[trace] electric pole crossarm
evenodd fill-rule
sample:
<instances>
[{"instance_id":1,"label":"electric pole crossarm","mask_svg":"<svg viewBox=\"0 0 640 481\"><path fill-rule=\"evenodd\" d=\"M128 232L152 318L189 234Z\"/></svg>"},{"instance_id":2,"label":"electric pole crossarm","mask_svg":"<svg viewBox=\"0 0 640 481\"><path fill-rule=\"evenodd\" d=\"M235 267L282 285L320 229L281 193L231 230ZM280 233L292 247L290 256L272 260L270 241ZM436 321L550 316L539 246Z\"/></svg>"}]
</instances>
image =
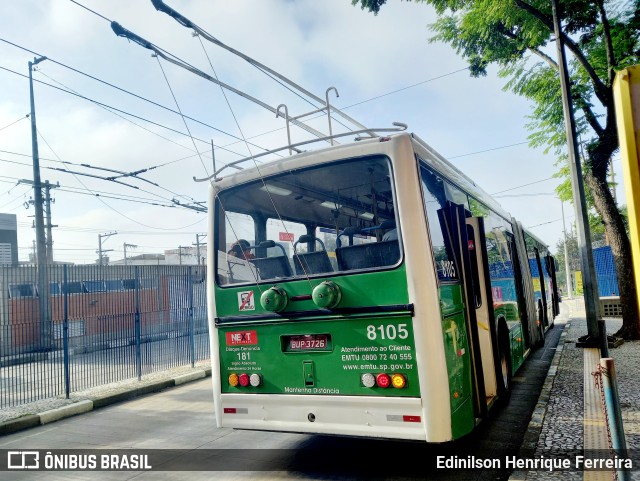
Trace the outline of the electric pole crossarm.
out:
<instances>
[{"instance_id":1,"label":"electric pole crossarm","mask_svg":"<svg viewBox=\"0 0 640 481\"><path fill-rule=\"evenodd\" d=\"M103 234L98 234L99 246L98 254L99 254L98 264L101 266L103 265L103 254L106 252L112 251L114 249L104 250L102 246L103 242L103 238L107 239L112 236L117 234L117 231L107 233Z\"/></svg>"},{"instance_id":2,"label":"electric pole crossarm","mask_svg":"<svg viewBox=\"0 0 640 481\"><path fill-rule=\"evenodd\" d=\"M316 111L322 111L328 108L360 129L367 130L365 126L335 107L328 106L325 100L312 93L283 75L273 70L267 66L235 49L225 44L207 32L175 10L167 5L161 0L150 0L157 10L166 13L184 26L192 29L207 40L224 49L238 56L259 69L275 77L324 106ZM367 131L372 137L376 137L375 133Z\"/></svg>"},{"instance_id":3,"label":"electric pole crossarm","mask_svg":"<svg viewBox=\"0 0 640 481\"><path fill-rule=\"evenodd\" d=\"M277 109L270 105L225 83L218 80L193 66L175 58L150 42L140 37L122 26L116 22L111 22L112 29L117 36L121 36L130 40L139 45L152 51L160 57L201 77L254 103L275 114L277 113ZM319 138L325 137L325 134L299 121L291 121L297 126Z\"/></svg>"}]
</instances>

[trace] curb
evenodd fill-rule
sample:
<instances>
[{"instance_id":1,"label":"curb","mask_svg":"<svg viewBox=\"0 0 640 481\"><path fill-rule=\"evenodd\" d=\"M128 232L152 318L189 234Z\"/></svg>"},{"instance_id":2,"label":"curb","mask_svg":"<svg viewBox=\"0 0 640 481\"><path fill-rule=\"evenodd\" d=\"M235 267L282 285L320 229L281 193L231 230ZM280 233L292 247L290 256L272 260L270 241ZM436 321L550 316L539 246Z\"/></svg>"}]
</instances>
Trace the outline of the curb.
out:
<instances>
[{"instance_id":1,"label":"curb","mask_svg":"<svg viewBox=\"0 0 640 481\"><path fill-rule=\"evenodd\" d=\"M571 320L568 319L560 336L556 350L545 379L543 386L526 431L522 443L518 452L518 457L523 458L533 453L537 447L545 417L549 400L566 340L567 335L571 325ZM528 470L514 470L509 478L509 481L525 481L529 472Z\"/></svg>"},{"instance_id":2,"label":"curb","mask_svg":"<svg viewBox=\"0 0 640 481\"><path fill-rule=\"evenodd\" d=\"M0 423L0 436L9 434L46 424L121 402L133 399L140 396L161 391L211 376L211 367L203 370L199 370L178 376L172 379L156 382L117 393L93 399L85 399L78 402L36 414L27 415Z\"/></svg>"}]
</instances>

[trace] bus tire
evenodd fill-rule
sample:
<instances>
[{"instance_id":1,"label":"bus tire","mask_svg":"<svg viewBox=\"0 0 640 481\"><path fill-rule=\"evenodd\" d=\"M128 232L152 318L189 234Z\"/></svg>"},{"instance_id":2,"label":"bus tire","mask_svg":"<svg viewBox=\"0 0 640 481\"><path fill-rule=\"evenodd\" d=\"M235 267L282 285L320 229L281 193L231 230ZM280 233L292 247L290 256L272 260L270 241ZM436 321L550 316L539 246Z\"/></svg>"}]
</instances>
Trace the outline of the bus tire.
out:
<instances>
[{"instance_id":1,"label":"bus tire","mask_svg":"<svg viewBox=\"0 0 640 481\"><path fill-rule=\"evenodd\" d=\"M511 395L512 379L512 373L511 354L508 330L505 321L500 321L498 329L498 358L499 362L498 383L498 392L500 403L504 405L508 404Z\"/></svg>"}]
</instances>

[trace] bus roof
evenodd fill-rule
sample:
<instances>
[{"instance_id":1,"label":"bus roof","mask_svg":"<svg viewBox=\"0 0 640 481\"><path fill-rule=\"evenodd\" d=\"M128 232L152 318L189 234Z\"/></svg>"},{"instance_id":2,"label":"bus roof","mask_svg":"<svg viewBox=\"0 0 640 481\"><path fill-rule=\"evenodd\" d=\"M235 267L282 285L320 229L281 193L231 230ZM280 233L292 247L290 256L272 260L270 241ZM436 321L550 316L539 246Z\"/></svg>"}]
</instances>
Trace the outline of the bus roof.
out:
<instances>
[{"instance_id":1,"label":"bus roof","mask_svg":"<svg viewBox=\"0 0 640 481\"><path fill-rule=\"evenodd\" d=\"M512 217L504 208L470 178L447 160L424 141L415 134L401 133L383 138L389 142L381 142L381 138L369 138L354 142L332 146L321 149L304 152L251 167L217 179L211 182L212 188L220 190L291 170L320 164L337 160L359 157L364 155L385 154L390 152L393 148L392 143L411 140L415 152L431 167L458 187L489 207L511 223Z\"/></svg>"}]
</instances>

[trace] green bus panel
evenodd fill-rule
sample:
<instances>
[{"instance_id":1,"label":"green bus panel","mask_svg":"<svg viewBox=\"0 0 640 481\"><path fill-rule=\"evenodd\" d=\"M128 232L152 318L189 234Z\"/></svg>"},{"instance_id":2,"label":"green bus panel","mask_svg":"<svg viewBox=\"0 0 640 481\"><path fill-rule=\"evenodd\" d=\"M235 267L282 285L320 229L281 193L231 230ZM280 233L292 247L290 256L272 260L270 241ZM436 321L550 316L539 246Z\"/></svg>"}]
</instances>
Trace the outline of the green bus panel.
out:
<instances>
[{"instance_id":1,"label":"green bus panel","mask_svg":"<svg viewBox=\"0 0 640 481\"><path fill-rule=\"evenodd\" d=\"M442 315L442 324L446 361L449 378L449 394L451 410L452 437L456 439L468 433L474 428L475 424L472 402L472 377L470 361L469 339L466 326L464 306L460 284L449 284L440 286L439 292Z\"/></svg>"},{"instance_id":2,"label":"green bus panel","mask_svg":"<svg viewBox=\"0 0 640 481\"><path fill-rule=\"evenodd\" d=\"M408 294L405 268L404 264L393 270L327 277L340 287L342 295L339 308L382 306L404 304L408 303ZM286 280L280 283L274 282L262 283L259 289L255 284L242 286L215 286L217 317L245 315L252 315L271 314L260 305L260 294L275 284L286 291L289 299L301 296L310 296L314 287L320 284L325 278ZM307 298L302 300L290 301L282 313L283 317L288 312L312 311L319 309L311 299Z\"/></svg>"},{"instance_id":3,"label":"green bus panel","mask_svg":"<svg viewBox=\"0 0 640 481\"><path fill-rule=\"evenodd\" d=\"M409 312L399 313L343 318L342 317L265 323L239 323L218 326L218 332L222 393L237 393L386 396L420 397L412 320ZM364 373L402 374L406 379L406 386L402 388L363 387L360 376ZM262 378L262 385L255 387L230 386L228 379L231 373L240 374L259 374Z\"/></svg>"}]
</instances>

